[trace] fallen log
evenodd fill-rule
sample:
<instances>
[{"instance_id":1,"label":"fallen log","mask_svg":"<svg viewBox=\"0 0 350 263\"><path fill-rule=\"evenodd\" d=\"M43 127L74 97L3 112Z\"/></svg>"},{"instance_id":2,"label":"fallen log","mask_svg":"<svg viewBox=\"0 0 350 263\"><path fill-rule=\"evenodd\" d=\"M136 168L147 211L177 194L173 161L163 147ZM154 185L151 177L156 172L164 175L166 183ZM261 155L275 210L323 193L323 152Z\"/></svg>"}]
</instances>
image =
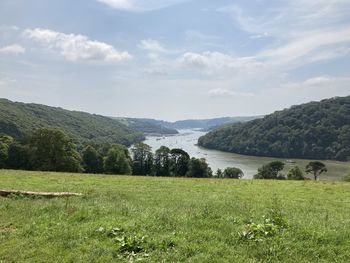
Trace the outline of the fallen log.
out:
<instances>
[{"instance_id":1,"label":"fallen log","mask_svg":"<svg viewBox=\"0 0 350 263\"><path fill-rule=\"evenodd\" d=\"M6 197L10 195L15 195L32 196L36 197L34 196L49 198L62 197L81 196L83 195L81 193L63 192L35 192L29 191L11 190L1 190L0 188L0 196Z\"/></svg>"}]
</instances>

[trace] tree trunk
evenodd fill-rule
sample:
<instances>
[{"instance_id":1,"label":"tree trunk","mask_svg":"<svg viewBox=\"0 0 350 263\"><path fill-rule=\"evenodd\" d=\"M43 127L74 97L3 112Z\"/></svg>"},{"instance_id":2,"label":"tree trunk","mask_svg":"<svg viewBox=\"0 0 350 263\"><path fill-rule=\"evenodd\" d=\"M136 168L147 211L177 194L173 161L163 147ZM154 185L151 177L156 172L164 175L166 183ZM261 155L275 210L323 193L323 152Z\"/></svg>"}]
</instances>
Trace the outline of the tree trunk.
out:
<instances>
[{"instance_id":1,"label":"tree trunk","mask_svg":"<svg viewBox=\"0 0 350 263\"><path fill-rule=\"evenodd\" d=\"M43 197L48 198L63 197L78 196L82 196L82 194L81 193L63 192L34 192L28 191L10 190L0 190L0 196L6 197L12 194L14 195L33 196Z\"/></svg>"}]
</instances>

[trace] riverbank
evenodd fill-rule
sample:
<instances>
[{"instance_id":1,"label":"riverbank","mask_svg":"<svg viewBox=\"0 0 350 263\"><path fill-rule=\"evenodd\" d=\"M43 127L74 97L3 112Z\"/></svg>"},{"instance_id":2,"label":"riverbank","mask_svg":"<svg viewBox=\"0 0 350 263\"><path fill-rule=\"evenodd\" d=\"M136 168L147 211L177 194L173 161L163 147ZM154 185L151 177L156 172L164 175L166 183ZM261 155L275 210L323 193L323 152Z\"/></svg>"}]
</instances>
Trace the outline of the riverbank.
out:
<instances>
[{"instance_id":1,"label":"riverbank","mask_svg":"<svg viewBox=\"0 0 350 263\"><path fill-rule=\"evenodd\" d=\"M245 174L244 179L252 179L258 168L267 163L276 160L286 161L286 159L280 158L261 157L249 156L207 149L197 145L198 138L207 133L199 130L179 130L179 134L177 135L166 137L167 136L155 137L147 137L145 143L151 146L154 151L163 145L172 148L180 148L184 150L194 157L199 158L205 158L214 172L219 168L222 169L233 166L241 169ZM326 180L339 181L350 169L350 162L327 161L323 161L326 165L329 171L321 175L320 180ZM287 173L294 165L298 165L303 170L310 160L298 159L293 159L294 163L286 163L283 173Z\"/></svg>"}]
</instances>

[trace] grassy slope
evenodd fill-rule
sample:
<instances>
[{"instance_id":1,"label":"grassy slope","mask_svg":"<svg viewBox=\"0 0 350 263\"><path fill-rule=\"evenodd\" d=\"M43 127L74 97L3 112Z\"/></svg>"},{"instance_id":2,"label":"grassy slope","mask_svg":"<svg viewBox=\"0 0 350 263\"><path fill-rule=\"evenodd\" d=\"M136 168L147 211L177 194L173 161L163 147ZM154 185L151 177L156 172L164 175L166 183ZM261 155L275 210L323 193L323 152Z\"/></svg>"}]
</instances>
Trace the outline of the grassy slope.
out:
<instances>
[{"instance_id":1,"label":"grassy slope","mask_svg":"<svg viewBox=\"0 0 350 263\"><path fill-rule=\"evenodd\" d=\"M172 241L176 246L172 249L162 249L157 245L145 261L156 262L350 262L350 183L310 182L253 181L157 178L79 175L50 173L9 171L3 170L0 174L0 188L44 191L74 191L83 192L86 196L79 198L46 200L42 199L0 198L0 262L107 262L116 261L116 245L104 234L95 231L100 228L122 227L128 233L134 232L148 236L149 242L159 244L165 241ZM243 229L244 221L251 219L255 222L259 222L268 209L278 205L282 210L290 225L285 234L262 243L239 241L237 233Z\"/></svg>"}]
</instances>

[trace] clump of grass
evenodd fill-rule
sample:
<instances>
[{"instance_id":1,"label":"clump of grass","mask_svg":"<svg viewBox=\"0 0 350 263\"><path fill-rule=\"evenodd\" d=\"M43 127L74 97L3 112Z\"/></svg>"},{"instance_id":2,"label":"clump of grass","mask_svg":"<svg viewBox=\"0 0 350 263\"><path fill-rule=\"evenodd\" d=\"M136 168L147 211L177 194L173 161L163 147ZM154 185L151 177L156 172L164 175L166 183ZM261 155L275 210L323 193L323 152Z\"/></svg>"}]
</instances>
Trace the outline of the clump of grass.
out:
<instances>
[{"instance_id":1,"label":"clump of grass","mask_svg":"<svg viewBox=\"0 0 350 263\"><path fill-rule=\"evenodd\" d=\"M100 227L97 231L103 234L110 239L113 240L116 247L115 251L114 256L119 259L126 259L132 262L137 261L141 261L149 257L151 251L159 249L163 250L166 249L175 247L174 241L170 240L162 240L159 244L154 242L150 241L147 236L135 232L129 233L122 228L115 227L110 230L106 230L104 227Z\"/></svg>"},{"instance_id":2,"label":"clump of grass","mask_svg":"<svg viewBox=\"0 0 350 263\"><path fill-rule=\"evenodd\" d=\"M281 209L270 209L267 215L263 215L263 223L257 223L251 222L246 224L243 231L239 232L239 236L240 240L260 242L266 241L267 239L272 238L284 232L288 227L288 222L282 214Z\"/></svg>"}]
</instances>

